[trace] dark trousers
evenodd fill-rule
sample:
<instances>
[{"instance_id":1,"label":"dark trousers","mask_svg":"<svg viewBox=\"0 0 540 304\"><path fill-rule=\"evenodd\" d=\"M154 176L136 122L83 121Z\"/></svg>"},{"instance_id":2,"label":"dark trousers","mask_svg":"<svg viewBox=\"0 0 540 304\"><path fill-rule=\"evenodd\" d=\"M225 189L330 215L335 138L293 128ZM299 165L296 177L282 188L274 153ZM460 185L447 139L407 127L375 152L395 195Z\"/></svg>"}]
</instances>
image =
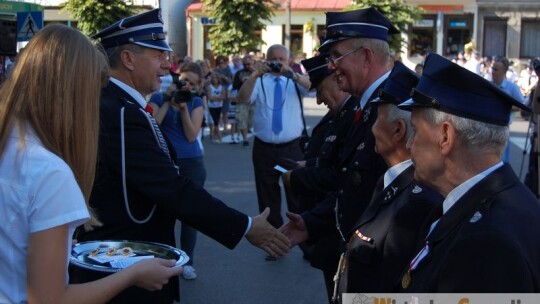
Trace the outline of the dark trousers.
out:
<instances>
[{"instance_id":1,"label":"dark trousers","mask_svg":"<svg viewBox=\"0 0 540 304\"><path fill-rule=\"evenodd\" d=\"M268 206L270 209L270 214L267 220L271 224L278 229L283 223L283 219L281 215L281 190L279 182L282 173L274 169L274 166L280 162L280 158L286 158L300 161L303 157L299 139L283 144L276 144L266 143L256 138L254 142L253 153L252 157L253 161L258 202L260 213ZM298 202L294 195L285 189L286 198L287 200L288 210L295 213L299 212Z\"/></svg>"}]
</instances>

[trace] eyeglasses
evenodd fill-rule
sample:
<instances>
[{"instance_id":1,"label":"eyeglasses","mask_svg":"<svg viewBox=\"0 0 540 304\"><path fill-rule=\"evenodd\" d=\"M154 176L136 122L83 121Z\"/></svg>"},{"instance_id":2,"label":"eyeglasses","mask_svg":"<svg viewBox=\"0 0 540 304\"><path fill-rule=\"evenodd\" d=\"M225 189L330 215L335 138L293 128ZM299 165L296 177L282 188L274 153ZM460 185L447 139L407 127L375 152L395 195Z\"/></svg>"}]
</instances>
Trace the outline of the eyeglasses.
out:
<instances>
[{"instance_id":1,"label":"eyeglasses","mask_svg":"<svg viewBox=\"0 0 540 304\"><path fill-rule=\"evenodd\" d=\"M359 50L365 48L362 46L359 47L354 49L336 58L332 58L332 56L327 57L326 60L327 64L331 64L335 66L336 66L338 62L347 56Z\"/></svg>"}]
</instances>

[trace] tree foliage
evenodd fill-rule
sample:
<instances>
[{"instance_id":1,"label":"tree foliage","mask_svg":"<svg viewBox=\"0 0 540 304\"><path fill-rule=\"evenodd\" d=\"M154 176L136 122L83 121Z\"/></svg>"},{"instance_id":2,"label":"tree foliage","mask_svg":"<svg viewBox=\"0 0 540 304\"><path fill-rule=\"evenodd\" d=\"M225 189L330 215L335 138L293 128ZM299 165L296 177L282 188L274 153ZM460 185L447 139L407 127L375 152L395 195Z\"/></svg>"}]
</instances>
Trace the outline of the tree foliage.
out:
<instances>
[{"instance_id":1,"label":"tree foliage","mask_svg":"<svg viewBox=\"0 0 540 304\"><path fill-rule=\"evenodd\" d=\"M253 50L258 49L263 42L261 38L255 34L256 30L261 30L266 27L264 21L270 21L274 14L273 10L277 7L273 0L202 0L204 10L208 12L209 16L217 20L217 24L210 29L209 33L209 37L214 53L223 55L232 54L238 54L245 50Z\"/></svg>"},{"instance_id":2,"label":"tree foliage","mask_svg":"<svg viewBox=\"0 0 540 304\"><path fill-rule=\"evenodd\" d=\"M352 5L346 8L346 10L353 10L371 7L375 7L391 21L395 27L403 33L406 33L408 25L412 24L416 20L420 20L423 9L417 6L407 4L402 0L353 0ZM391 35L389 40L390 48L398 52L401 48L402 43L406 41L399 35Z\"/></svg>"},{"instance_id":3,"label":"tree foliage","mask_svg":"<svg viewBox=\"0 0 540 304\"><path fill-rule=\"evenodd\" d=\"M78 23L77 27L88 35L93 35L102 29L123 18L133 15L135 12L134 7L130 1L114 0L102 0L98 1L92 0L68 0L61 4L62 8L70 12L73 17Z\"/></svg>"}]
</instances>

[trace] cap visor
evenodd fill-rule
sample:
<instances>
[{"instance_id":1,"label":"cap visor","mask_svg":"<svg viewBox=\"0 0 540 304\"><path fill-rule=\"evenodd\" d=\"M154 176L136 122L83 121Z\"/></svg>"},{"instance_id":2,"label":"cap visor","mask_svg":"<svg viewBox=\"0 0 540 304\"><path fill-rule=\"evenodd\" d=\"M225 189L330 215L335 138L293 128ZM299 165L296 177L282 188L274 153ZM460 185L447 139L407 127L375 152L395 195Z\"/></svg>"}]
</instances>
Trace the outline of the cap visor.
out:
<instances>
[{"instance_id":1,"label":"cap visor","mask_svg":"<svg viewBox=\"0 0 540 304\"><path fill-rule=\"evenodd\" d=\"M412 108L416 106L416 104L412 98L409 99L403 102L398 105L399 108L405 110L412 110Z\"/></svg>"},{"instance_id":2,"label":"cap visor","mask_svg":"<svg viewBox=\"0 0 540 304\"><path fill-rule=\"evenodd\" d=\"M336 38L331 38L327 40L325 40L318 50L321 53L327 53L329 50L331 45L337 42L348 39L352 38L354 37L338 37Z\"/></svg>"},{"instance_id":3,"label":"cap visor","mask_svg":"<svg viewBox=\"0 0 540 304\"><path fill-rule=\"evenodd\" d=\"M173 51L165 40L158 40L154 41L142 41L134 42L134 44L135 44L149 48L151 48L166 51Z\"/></svg>"}]
</instances>

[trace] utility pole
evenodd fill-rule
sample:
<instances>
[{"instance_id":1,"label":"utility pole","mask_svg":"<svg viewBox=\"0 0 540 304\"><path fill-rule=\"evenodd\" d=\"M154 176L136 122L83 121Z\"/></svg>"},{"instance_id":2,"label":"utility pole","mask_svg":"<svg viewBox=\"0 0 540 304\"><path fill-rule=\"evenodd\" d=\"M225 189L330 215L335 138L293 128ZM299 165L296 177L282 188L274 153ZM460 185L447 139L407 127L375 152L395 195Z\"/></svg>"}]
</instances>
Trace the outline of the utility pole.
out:
<instances>
[{"instance_id":1,"label":"utility pole","mask_svg":"<svg viewBox=\"0 0 540 304\"><path fill-rule=\"evenodd\" d=\"M286 5L285 18L286 16L285 33L285 45L290 51L291 43L291 0L287 0Z\"/></svg>"}]
</instances>

